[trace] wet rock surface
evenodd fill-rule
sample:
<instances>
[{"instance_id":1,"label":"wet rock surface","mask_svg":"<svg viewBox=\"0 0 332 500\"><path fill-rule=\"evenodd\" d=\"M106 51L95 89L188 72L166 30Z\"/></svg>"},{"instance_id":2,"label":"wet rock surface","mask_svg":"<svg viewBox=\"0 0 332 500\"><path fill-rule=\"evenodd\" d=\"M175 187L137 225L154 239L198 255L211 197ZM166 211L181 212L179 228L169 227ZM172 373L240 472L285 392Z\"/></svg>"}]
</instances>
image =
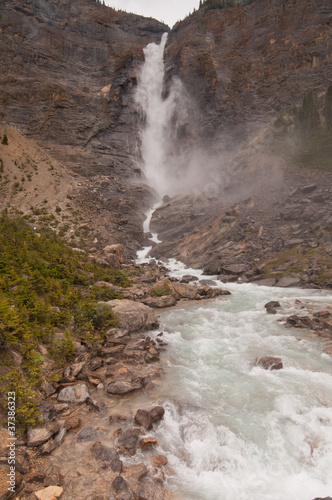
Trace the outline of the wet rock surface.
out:
<instances>
[{"instance_id":1,"label":"wet rock surface","mask_svg":"<svg viewBox=\"0 0 332 500\"><path fill-rule=\"evenodd\" d=\"M283 364L281 358L270 356L263 356L256 360L255 364L256 366L260 366L265 369L268 370L279 370L283 368Z\"/></svg>"}]
</instances>

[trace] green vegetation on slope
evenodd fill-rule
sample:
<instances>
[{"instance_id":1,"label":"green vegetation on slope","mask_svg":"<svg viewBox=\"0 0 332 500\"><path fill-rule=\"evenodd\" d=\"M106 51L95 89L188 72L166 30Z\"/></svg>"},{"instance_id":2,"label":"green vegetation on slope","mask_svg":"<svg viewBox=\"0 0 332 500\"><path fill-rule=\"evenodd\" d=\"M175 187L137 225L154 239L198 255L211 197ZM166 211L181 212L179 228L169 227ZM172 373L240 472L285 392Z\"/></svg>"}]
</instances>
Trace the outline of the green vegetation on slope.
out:
<instances>
[{"instance_id":1,"label":"green vegetation on slope","mask_svg":"<svg viewBox=\"0 0 332 500\"><path fill-rule=\"evenodd\" d=\"M78 340L93 348L101 344L105 330L117 325L117 321L110 309L104 310L96 307L98 301L119 298L108 286L96 287L92 286L98 281L103 281L124 287L130 284L129 278L124 272L90 261L85 253L75 251L63 242L50 229L37 234L21 218L11 219L4 212L0 218L0 371L1 404L5 410L6 394L10 391L15 391L17 396L17 425L24 428L35 423L38 413L38 399L35 391L42 381L42 367L44 359L39 346L44 344L53 358L57 368L71 361L75 354L74 341ZM15 356L22 361L15 362Z\"/></svg>"}]
</instances>

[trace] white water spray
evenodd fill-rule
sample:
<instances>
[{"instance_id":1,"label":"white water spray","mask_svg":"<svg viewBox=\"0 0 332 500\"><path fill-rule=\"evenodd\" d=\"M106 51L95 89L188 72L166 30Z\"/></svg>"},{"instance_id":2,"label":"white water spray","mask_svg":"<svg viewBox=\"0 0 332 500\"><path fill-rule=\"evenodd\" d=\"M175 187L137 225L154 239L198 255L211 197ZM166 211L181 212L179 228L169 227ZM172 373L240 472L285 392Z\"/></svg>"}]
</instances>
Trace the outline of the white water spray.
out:
<instances>
[{"instance_id":1,"label":"white water spray","mask_svg":"<svg viewBox=\"0 0 332 500\"><path fill-rule=\"evenodd\" d=\"M194 121L193 114L193 105L186 92L182 83L179 78L173 77L165 96L164 81L165 71L163 55L168 33L164 33L160 44L150 43L144 50L145 60L139 80L136 95L136 101L144 117L144 125L141 132L141 151L143 162L143 168L148 184L156 190L160 198L166 194L173 195L181 193L189 193L198 188L202 191L202 180L206 183L209 178L206 169L207 164L200 151L191 147L187 149L179 143L178 137L187 126Z\"/></svg>"},{"instance_id":2,"label":"white water spray","mask_svg":"<svg viewBox=\"0 0 332 500\"><path fill-rule=\"evenodd\" d=\"M150 43L144 50L145 60L139 80L136 96L136 100L145 116L146 123L141 135L141 151L144 164L144 172L149 183L161 195L165 194L167 187L167 180L164 167L167 155L167 150L165 140L165 129L167 125L168 102L163 99L162 95L164 75L164 66L163 55L165 46L167 39L167 33L165 33L162 38L160 45Z\"/></svg>"}]
</instances>

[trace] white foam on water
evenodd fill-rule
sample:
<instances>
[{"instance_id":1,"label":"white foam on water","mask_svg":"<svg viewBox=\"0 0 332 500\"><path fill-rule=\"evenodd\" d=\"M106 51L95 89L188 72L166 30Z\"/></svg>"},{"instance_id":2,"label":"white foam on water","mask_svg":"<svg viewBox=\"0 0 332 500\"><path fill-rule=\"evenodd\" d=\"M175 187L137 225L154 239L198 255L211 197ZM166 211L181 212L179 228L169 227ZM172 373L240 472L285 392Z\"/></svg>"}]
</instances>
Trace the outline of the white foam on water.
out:
<instances>
[{"instance_id":1,"label":"white foam on water","mask_svg":"<svg viewBox=\"0 0 332 500\"><path fill-rule=\"evenodd\" d=\"M293 301L297 299L332 305L332 296L329 292L307 290L258 287L250 284L240 285L232 284L233 294L227 301L217 299L206 303L194 304L161 313L164 337L168 344L163 392L166 400L166 415L158 430L159 452L167 455L170 465L176 472L175 478L168 478L169 487L181 492L187 500L234 500L243 499L282 500L286 498L305 500L332 495L332 367L331 358L324 354L322 345L308 340L297 341L293 330L287 329L276 320L282 316L266 314L264 304L270 300ZM264 355L273 355L282 357L284 366L283 370L267 371L254 365L256 358Z\"/></svg>"}]
</instances>

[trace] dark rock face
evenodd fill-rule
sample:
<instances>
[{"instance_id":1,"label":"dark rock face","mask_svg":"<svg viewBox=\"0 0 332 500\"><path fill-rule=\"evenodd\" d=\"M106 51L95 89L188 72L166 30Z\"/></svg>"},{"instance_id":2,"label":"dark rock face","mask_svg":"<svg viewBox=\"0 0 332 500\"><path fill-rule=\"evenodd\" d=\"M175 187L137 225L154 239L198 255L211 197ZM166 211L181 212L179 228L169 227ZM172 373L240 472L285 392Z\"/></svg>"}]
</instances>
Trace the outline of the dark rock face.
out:
<instances>
[{"instance_id":1,"label":"dark rock face","mask_svg":"<svg viewBox=\"0 0 332 500\"><path fill-rule=\"evenodd\" d=\"M257 0L249 5L236 6L230 9L199 10L173 28L170 34L166 51L166 63L169 75L178 75L185 84L191 94L200 96L199 100L200 112L209 120L203 120L205 136L215 136L218 130L247 121L266 120L272 111L280 111L287 106L292 106L305 91L326 88L326 82L331 81L332 69L329 63L329 50L327 42L331 10L328 0L319 0L313 5L310 0L298 0L286 3L275 0L268 2Z\"/></svg>"},{"instance_id":2,"label":"dark rock face","mask_svg":"<svg viewBox=\"0 0 332 500\"><path fill-rule=\"evenodd\" d=\"M64 165L66 169L80 178L81 186L74 196L77 208L99 220L101 233L99 239L101 243L125 243L127 254L134 248L138 248L142 239L141 226L145 211L150 204L151 192L145 188L128 183L128 178L140 180L139 155L137 147L138 133L138 118L133 97L140 67L144 59L143 49L149 42L158 42L168 27L157 21L115 10L91 0L60 0L54 3L43 0L24 1L18 0L3 0L0 7L0 64L3 70L0 76L0 101L2 121L18 128L24 135L36 139L40 144L47 147L50 155ZM132 235L130 240L124 233L124 229ZM106 227L108 234L101 235Z\"/></svg>"}]
</instances>

